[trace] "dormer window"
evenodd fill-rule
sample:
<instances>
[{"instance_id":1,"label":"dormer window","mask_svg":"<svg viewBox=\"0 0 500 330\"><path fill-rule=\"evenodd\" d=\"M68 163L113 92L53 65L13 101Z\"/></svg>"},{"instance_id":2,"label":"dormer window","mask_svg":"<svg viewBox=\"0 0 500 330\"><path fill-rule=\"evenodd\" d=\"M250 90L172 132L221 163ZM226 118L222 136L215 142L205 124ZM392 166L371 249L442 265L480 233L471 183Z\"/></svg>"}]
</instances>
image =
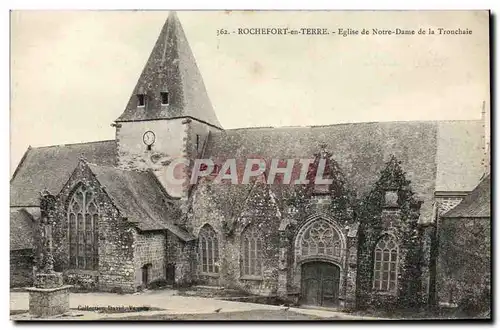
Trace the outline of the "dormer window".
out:
<instances>
[{"instance_id":1,"label":"dormer window","mask_svg":"<svg viewBox=\"0 0 500 330\"><path fill-rule=\"evenodd\" d=\"M164 105L168 105L169 103L169 93L166 91L162 92L161 93L161 104Z\"/></svg>"},{"instance_id":2,"label":"dormer window","mask_svg":"<svg viewBox=\"0 0 500 330\"><path fill-rule=\"evenodd\" d=\"M146 101L146 95L144 94L137 94L137 100L138 104L137 102L138 107L145 107Z\"/></svg>"}]
</instances>

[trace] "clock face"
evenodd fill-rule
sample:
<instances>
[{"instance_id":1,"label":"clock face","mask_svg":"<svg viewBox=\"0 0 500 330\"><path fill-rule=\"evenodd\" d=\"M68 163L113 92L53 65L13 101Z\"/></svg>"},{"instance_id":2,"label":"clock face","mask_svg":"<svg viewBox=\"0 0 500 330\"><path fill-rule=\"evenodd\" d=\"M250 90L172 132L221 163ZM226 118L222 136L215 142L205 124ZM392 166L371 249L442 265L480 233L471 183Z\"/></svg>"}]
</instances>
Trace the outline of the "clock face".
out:
<instances>
[{"instance_id":1,"label":"clock face","mask_svg":"<svg viewBox=\"0 0 500 330\"><path fill-rule=\"evenodd\" d=\"M143 141L146 145L150 146L151 145L155 142L155 135L152 131L148 131L144 133L143 137Z\"/></svg>"}]
</instances>

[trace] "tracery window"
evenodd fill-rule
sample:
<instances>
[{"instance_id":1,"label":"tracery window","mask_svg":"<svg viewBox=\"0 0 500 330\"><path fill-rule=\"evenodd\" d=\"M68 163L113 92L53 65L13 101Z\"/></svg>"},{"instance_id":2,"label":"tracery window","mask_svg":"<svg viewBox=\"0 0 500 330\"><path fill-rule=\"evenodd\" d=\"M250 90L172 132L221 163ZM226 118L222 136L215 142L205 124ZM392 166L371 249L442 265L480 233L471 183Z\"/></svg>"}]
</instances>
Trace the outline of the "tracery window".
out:
<instances>
[{"instance_id":1,"label":"tracery window","mask_svg":"<svg viewBox=\"0 0 500 330\"><path fill-rule=\"evenodd\" d=\"M243 276L262 276L262 239L260 234L255 226L248 226L242 233L241 243L242 259L241 272Z\"/></svg>"},{"instance_id":2,"label":"tracery window","mask_svg":"<svg viewBox=\"0 0 500 330\"><path fill-rule=\"evenodd\" d=\"M395 238L391 235L386 234L379 239L375 248L374 255L374 279L373 286L375 290L382 291L395 291L397 286L397 280L398 250L398 246Z\"/></svg>"},{"instance_id":3,"label":"tracery window","mask_svg":"<svg viewBox=\"0 0 500 330\"><path fill-rule=\"evenodd\" d=\"M211 226L207 224L200 229L199 236L199 246L201 273L212 274L219 274L219 251L217 234Z\"/></svg>"},{"instance_id":4,"label":"tracery window","mask_svg":"<svg viewBox=\"0 0 500 330\"><path fill-rule=\"evenodd\" d=\"M336 229L329 223L323 220L319 220L312 223L304 232L299 242L300 251L302 256L317 255L324 255L337 257L341 257L342 248L341 239Z\"/></svg>"},{"instance_id":5,"label":"tracery window","mask_svg":"<svg viewBox=\"0 0 500 330\"><path fill-rule=\"evenodd\" d=\"M68 234L69 246L69 260L70 268L77 269L98 270L98 208L95 199L95 194L81 184L75 191L72 196L68 208L68 216L69 230Z\"/></svg>"}]
</instances>

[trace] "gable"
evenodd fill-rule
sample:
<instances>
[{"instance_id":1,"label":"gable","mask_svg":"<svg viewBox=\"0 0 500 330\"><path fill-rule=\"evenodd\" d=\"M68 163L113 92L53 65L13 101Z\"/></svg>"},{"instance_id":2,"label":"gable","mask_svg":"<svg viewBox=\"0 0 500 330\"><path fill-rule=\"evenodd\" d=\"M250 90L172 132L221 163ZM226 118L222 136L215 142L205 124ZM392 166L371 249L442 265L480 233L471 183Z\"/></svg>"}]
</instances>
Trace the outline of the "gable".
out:
<instances>
[{"instance_id":1,"label":"gable","mask_svg":"<svg viewBox=\"0 0 500 330\"><path fill-rule=\"evenodd\" d=\"M280 218L281 214L276 201L274 194L270 191L270 186L264 182L260 182L256 180L252 185L247 197L244 201L243 206L238 217L238 218L242 219L259 217Z\"/></svg>"},{"instance_id":2,"label":"gable","mask_svg":"<svg viewBox=\"0 0 500 330\"><path fill-rule=\"evenodd\" d=\"M116 165L117 159L116 142L113 140L109 141L101 141L77 144L62 145L34 148L29 148L17 168L10 183L10 206L39 206L39 194L42 190L46 189L53 194L59 193L78 163L79 159L83 156L90 162L102 165Z\"/></svg>"}]
</instances>

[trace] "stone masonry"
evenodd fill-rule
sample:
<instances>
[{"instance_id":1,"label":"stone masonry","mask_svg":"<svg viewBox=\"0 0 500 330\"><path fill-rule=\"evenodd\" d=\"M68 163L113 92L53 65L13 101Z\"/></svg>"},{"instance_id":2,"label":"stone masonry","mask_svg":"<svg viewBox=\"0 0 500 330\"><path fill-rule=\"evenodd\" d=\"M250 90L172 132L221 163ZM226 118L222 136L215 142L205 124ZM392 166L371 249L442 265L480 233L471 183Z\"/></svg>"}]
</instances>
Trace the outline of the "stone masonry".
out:
<instances>
[{"instance_id":1,"label":"stone masonry","mask_svg":"<svg viewBox=\"0 0 500 330\"><path fill-rule=\"evenodd\" d=\"M136 234L135 241L135 250L134 254L135 268L135 285L138 286L144 285L159 280L165 280L166 260L166 244L165 234L161 232L149 232L145 233ZM141 268L146 265L151 265L149 269L149 276L148 283L142 283L142 275Z\"/></svg>"},{"instance_id":2,"label":"stone masonry","mask_svg":"<svg viewBox=\"0 0 500 330\"><path fill-rule=\"evenodd\" d=\"M54 252L56 269L64 270L65 278L71 278L72 283L77 285L82 278L92 282L89 287L104 291L114 291L135 292L135 288L134 239L132 225L123 218L106 193L84 162L81 161L58 196L58 219L54 231ZM99 211L98 234L99 239L98 254L98 266L96 270L70 269L69 264L69 248L68 235L67 206L73 192L80 183L93 188L97 198Z\"/></svg>"},{"instance_id":3,"label":"stone masonry","mask_svg":"<svg viewBox=\"0 0 500 330\"><path fill-rule=\"evenodd\" d=\"M48 317L65 313L69 311L69 290L72 286L68 285L55 288L29 288L27 289L30 295L29 302L29 308L30 314L39 317Z\"/></svg>"}]
</instances>

